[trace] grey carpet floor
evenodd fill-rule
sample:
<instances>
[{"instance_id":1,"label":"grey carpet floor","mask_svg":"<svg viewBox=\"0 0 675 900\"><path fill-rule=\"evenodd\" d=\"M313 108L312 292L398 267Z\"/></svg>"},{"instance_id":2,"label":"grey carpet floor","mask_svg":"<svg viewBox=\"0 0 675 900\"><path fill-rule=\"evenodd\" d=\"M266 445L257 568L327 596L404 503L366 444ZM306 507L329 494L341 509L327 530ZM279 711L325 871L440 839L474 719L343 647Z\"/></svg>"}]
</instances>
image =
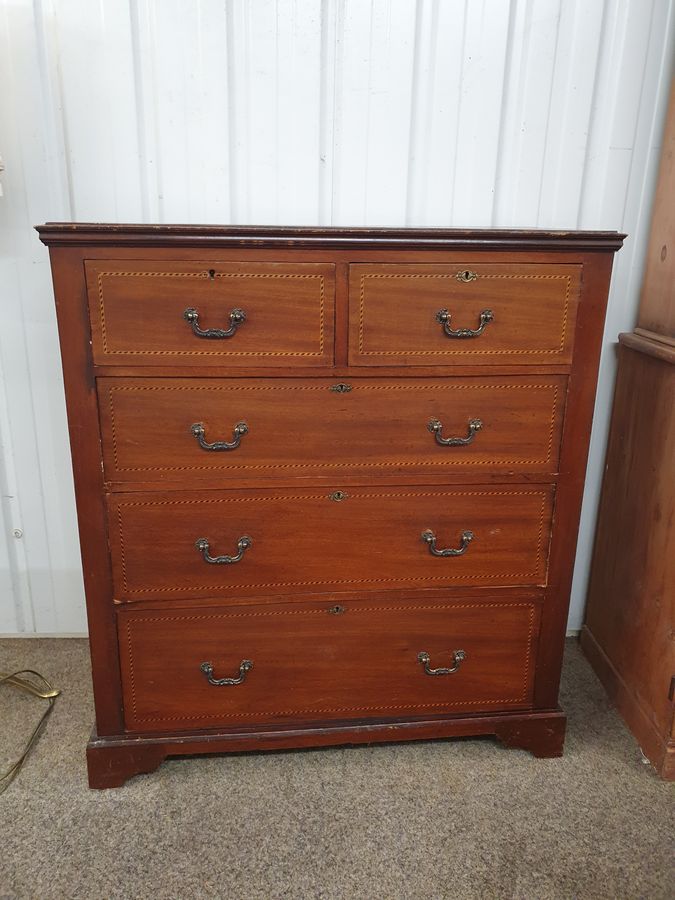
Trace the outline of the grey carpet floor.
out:
<instances>
[{"instance_id":1,"label":"grey carpet floor","mask_svg":"<svg viewBox=\"0 0 675 900\"><path fill-rule=\"evenodd\" d=\"M672 785L662 783L641 760L638 747L617 716L575 643L568 645L562 701L570 717L565 757L543 761L484 739L167 761L156 773L135 778L121 789L100 792L87 789L83 750L93 717L85 640L0 640L0 669L36 668L64 691L33 755L0 801L0 898L177 898L411 898L467 900L474 898L610 898L659 900L674 897L672 858L674 814ZM0 770L4 770L41 703L5 687L0 689Z\"/></svg>"}]
</instances>

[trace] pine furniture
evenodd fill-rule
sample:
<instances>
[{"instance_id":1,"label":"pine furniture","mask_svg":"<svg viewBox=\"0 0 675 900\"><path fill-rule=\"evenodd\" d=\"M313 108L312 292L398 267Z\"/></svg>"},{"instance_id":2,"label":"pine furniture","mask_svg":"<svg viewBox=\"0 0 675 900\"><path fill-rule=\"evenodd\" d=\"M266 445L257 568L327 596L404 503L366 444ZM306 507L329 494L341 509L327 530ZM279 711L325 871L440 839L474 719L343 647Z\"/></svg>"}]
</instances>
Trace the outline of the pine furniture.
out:
<instances>
[{"instance_id":1,"label":"pine furniture","mask_svg":"<svg viewBox=\"0 0 675 900\"><path fill-rule=\"evenodd\" d=\"M672 86L637 323L634 333L620 334L618 372L584 628L581 637L583 649L645 754L664 779L675 780L675 303L675 86Z\"/></svg>"}]
</instances>

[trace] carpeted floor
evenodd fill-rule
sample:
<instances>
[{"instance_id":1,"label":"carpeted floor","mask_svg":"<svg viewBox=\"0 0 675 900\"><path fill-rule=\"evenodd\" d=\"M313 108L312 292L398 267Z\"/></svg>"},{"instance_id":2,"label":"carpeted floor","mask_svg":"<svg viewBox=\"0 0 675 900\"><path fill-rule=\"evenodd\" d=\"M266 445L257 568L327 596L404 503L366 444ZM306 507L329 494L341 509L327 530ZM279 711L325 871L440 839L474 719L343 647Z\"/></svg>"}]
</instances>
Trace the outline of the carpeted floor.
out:
<instances>
[{"instance_id":1,"label":"carpeted floor","mask_svg":"<svg viewBox=\"0 0 675 900\"><path fill-rule=\"evenodd\" d=\"M0 640L0 670L35 668L64 690L43 736L18 778L0 798L0 900L64 898L233 898L347 898L451 898L455 900L478 898L611 898L660 900L674 896L672 861L674 810L672 785L663 784L641 760L638 747L611 707L575 643L568 646L562 703L570 715L566 753L560 760L538 760L485 739L168 761L155 773L133 779L122 789L100 792L87 789L83 751L93 717L85 640ZM0 687L0 771L4 769L41 708L40 702Z\"/></svg>"}]
</instances>

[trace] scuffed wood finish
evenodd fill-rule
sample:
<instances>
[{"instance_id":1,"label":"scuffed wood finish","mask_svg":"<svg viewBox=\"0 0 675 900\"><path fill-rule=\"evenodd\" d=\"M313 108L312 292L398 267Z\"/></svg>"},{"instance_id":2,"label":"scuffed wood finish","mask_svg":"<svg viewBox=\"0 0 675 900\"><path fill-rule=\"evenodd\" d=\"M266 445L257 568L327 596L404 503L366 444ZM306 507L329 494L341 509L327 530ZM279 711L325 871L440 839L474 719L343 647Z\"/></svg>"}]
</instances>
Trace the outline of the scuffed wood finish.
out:
<instances>
[{"instance_id":1,"label":"scuffed wood finish","mask_svg":"<svg viewBox=\"0 0 675 900\"><path fill-rule=\"evenodd\" d=\"M280 263L227 264L207 259L201 263L169 263L150 260L121 263L112 259L86 263L94 362L101 364L140 362L144 366L188 363L207 366L213 364L269 366L326 366L333 362L334 272L333 265L304 263L290 266ZM231 337L215 339L196 336L184 315L186 309L197 309L199 329L229 329L232 310L241 309L246 317Z\"/></svg>"},{"instance_id":2,"label":"scuffed wood finish","mask_svg":"<svg viewBox=\"0 0 675 900\"><path fill-rule=\"evenodd\" d=\"M350 378L343 382L333 379L154 379L98 378L106 482L160 481L177 486L217 478L219 484L236 486L238 478L271 478L322 475L335 478L348 475L461 474L481 479L487 474L556 473L567 379L558 376L517 378L397 379ZM203 424L205 441L233 441L235 425L244 422L248 429L234 450L203 450L191 430L192 424ZM469 445L440 446L427 424L434 419L443 423L442 438L470 436L469 422L478 419L482 424Z\"/></svg>"},{"instance_id":3,"label":"scuffed wood finish","mask_svg":"<svg viewBox=\"0 0 675 900\"><path fill-rule=\"evenodd\" d=\"M289 721L305 722L368 717L376 720L384 717L520 709L530 706L533 676L532 650L537 631L538 609L533 601L477 603L370 603L367 598L342 605L297 603L261 607L197 609L157 613L124 610L118 615L127 729L144 731ZM214 678L235 677L243 660L254 663L239 685L210 685L200 666L205 662L212 664ZM418 658L419 652L429 653L431 667L459 668L450 674L428 675ZM455 654L458 650L466 655L457 665Z\"/></svg>"},{"instance_id":4,"label":"scuffed wood finish","mask_svg":"<svg viewBox=\"0 0 675 900\"><path fill-rule=\"evenodd\" d=\"M672 192L675 187L675 83L671 85L670 105L666 124L636 334L620 334L619 365L584 626L581 637L582 647L644 752L663 778L675 780L675 644L672 637L675 626L675 221Z\"/></svg>"},{"instance_id":5,"label":"scuffed wood finish","mask_svg":"<svg viewBox=\"0 0 675 900\"><path fill-rule=\"evenodd\" d=\"M282 750L286 749L362 745L456 737L493 736L506 747L525 749L537 758L553 758L562 756L566 724L566 715L558 709L503 714L436 716L328 723L321 725L294 724L193 732L137 735L122 735L109 739L93 734L87 746L87 759L90 787L102 789L122 786L131 776L156 770L164 759L175 756Z\"/></svg>"},{"instance_id":6,"label":"scuffed wood finish","mask_svg":"<svg viewBox=\"0 0 675 900\"><path fill-rule=\"evenodd\" d=\"M37 227L41 239L47 246L105 246L156 247L234 247L248 250L252 247L299 249L340 249L387 248L399 251L446 249L524 250L609 252L620 249L625 235L612 231L548 231L536 229L353 228L250 226L118 224L51 222Z\"/></svg>"},{"instance_id":7,"label":"scuffed wood finish","mask_svg":"<svg viewBox=\"0 0 675 900\"><path fill-rule=\"evenodd\" d=\"M98 733L103 736L118 734L123 728L119 660L114 609L111 602L112 595L111 564L108 548L101 445L99 436L97 398L92 369L88 309L81 254L77 249L64 248L56 252L50 251L67 411L72 462L75 485L80 546L89 628L89 641Z\"/></svg>"},{"instance_id":8,"label":"scuffed wood finish","mask_svg":"<svg viewBox=\"0 0 675 900\"><path fill-rule=\"evenodd\" d=\"M623 239L614 233L49 225L39 230L52 249L86 580L98 727L87 751L91 786L114 786L172 755L487 734L543 757L561 755L566 719L556 706L562 650L611 258ZM199 308L201 327L222 327L232 307L242 306L248 318L222 350L193 334L182 316L188 305ZM495 318L478 338L447 339L433 316L442 307L452 312L451 327L475 327L481 308L492 308ZM189 428L202 422L205 441L229 440L241 420L249 426L238 447L220 454L200 448ZM431 418L442 421L444 437L466 435L471 418L483 423L469 446L439 446L427 426ZM234 677L242 658L256 663L242 685L209 686L198 664L212 661L215 677ZM430 653L432 667L448 667L457 648L468 653L456 674L425 676L415 658L420 649ZM207 538L211 556L234 555L244 534L254 540L238 563L206 563L194 541ZM433 530L439 549L460 548L464 530L475 534L462 556L435 557L420 535ZM387 274L365 293L361 310L359 272ZM131 273L103 278L102 318L98 272ZM477 280L456 281L461 270L476 271ZM340 381L352 389L337 393L329 389Z\"/></svg>"},{"instance_id":9,"label":"scuffed wood finish","mask_svg":"<svg viewBox=\"0 0 675 900\"><path fill-rule=\"evenodd\" d=\"M294 591L300 594L319 590L494 585L545 585L553 492L552 485L503 486L449 488L352 488L341 492L344 499L334 500L335 491L294 491L264 490L114 494L109 497L110 531L116 598L130 600L269 595ZM209 564L194 544L200 537L208 539L210 556L236 555L238 540L249 536L253 544L236 564ZM420 535L429 529L437 536L438 548L460 548L464 531L475 535L462 556L434 557Z\"/></svg>"},{"instance_id":10,"label":"scuffed wood finish","mask_svg":"<svg viewBox=\"0 0 675 900\"><path fill-rule=\"evenodd\" d=\"M645 753L664 778L675 779L675 746L672 680L675 673L674 615L675 568L675 350L635 336L622 336L616 390L584 629L582 633L582 647Z\"/></svg>"},{"instance_id":11,"label":"scuffed wood finish","mask_svg":"<svg viewBox=\"0 0 675 900\"><path fill-rule=\"evenodd\" d=\"M350 267L350 362L354 365L399 365L404 366L436 364L451 365L477 363L486 366L528 363L565 363L570 362L581 269L577 266L532 265L525 263L491 265L469 253L461 265L355 265ZM494 317L477 337L450 338L435 316L443 309L450 314L449 329L479 329L480 313L488 309ZM464 283L456 278L464 272L472 279Z\"/></svg>"}]
</instances>

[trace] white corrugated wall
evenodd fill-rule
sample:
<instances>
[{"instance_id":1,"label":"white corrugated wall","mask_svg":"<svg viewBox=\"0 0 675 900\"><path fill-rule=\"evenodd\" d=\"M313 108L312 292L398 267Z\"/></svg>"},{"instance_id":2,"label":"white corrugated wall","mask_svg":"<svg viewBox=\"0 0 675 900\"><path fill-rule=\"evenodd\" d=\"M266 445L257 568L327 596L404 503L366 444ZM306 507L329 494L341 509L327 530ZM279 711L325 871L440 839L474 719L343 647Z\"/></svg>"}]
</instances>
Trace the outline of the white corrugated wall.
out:
<instances>
[{"instance_id":1,"label":"white corrugated wall","mask_svg":"<svg viewBox=\"0 0 675 900\"><path fill-rule=\"evenodd\" d=\"M674 0L96 0L0 0L0 151L6 168L0 205L0 632L74 633L86 630L60 366L47 256L31 226L48 220L377 225L527 226L623 229L631 235L617 259L609 309L569 628L580 627L614 377L614 342L619 331L633 328L674 49Z\"/></svg>"}]
</instances>

